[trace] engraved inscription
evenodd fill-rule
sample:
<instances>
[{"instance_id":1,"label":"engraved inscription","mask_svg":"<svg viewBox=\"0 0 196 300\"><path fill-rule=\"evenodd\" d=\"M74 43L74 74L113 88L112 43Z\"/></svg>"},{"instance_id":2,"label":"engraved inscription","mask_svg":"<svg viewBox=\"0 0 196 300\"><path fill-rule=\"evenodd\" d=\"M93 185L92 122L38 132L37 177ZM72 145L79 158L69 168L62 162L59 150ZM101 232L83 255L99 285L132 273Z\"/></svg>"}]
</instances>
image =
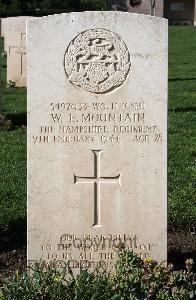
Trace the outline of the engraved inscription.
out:
<instances>
[{"instance_id":1,"label":"engraved inscription","mask_svg":"<svg viewBox=\"0 0 196 300\"><path fill-rule=\"evenodd\" d=\"M92 150L92 151L94 155L94 176L92 177L81 177L74 175L74 184L79 183L93 183L94 185L94 222L93 226L101 226L101 220L100 201L100 187L101 183L116 183L120 184L120 174L114 177L102 177L100 174L101 169L100 162L100 157L102 150Z\"/></svg>"},{"instance_id":2,"label":"engraved inscription","mask_svg":"<svg viewBox=\"0 0 196 300\"><path fill-rule=\"evenodd\" d=\"M130 69L130 54L124 41L118 36L112 32L104 29L91 29L93 30L88 30L78 35L69 45L65 53L64 62L65 71L70 82L76 87L81 87L86 90L93 93L105 93L110 91L121 85L125 81Z\"/></svg>"},{"instance_id":3,"label":"engraved inscription","mask_svg":"<svg viewBox=\"0 0 196 300\"><path fill-rule=\"evenodd\" d=\"M85 234L79 235L71 233L63 233L60 237L56 244L46 243L39 245L43 255L42 256L41 265L59 269L67 267L67 266L76 269L87 268L92 270L96 268L106 270L106 269L111 270L114 266L115 262L118 257L119 253L122 249L130 250L137 254L142 260L153 256L153 252L157 246L149 241L144 242L139 240L136 234L119 234L115 233L101 234ZM28 261L28 265L32 265L37 261ZM40 260L36 262L40 263Z\"/></svg>"},{"instance_id":4,"label":"engraved inscription","mask_svg":"<svg viewBox=\"0 0 196 300\"><path fill-rule=\"evenodd\" d=\"M50 107L50 117L51 123L38 126L39 131L33 137L33 143L38 144L42 143L46 144L85 143L91 144L95 142L100 142L103 144L118 144L126 138L126 143L142 144L153 143L161 145L164 141L164 136L158 125L149 119L147 108L143 101L139 99L137 100L123 101L107 103L101 102L95 102L97 96L91 96L91 101L89 103L85 102L74 103L69 101L62 102L64 101L56 102L53 98Z\"/></svg>"}]
</instances>

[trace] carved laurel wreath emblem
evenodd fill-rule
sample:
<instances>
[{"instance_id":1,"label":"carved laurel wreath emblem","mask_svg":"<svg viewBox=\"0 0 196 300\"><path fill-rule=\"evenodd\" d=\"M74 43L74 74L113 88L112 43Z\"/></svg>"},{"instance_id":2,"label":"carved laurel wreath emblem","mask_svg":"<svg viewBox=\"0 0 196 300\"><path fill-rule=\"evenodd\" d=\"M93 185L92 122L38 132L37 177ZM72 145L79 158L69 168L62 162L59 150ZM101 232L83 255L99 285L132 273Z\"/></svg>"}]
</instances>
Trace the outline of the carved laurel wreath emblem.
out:
<instances>
[{"instance_id":1,"label":"carved laurel wreath emblem","mask_svg":"<svg viewBox=\"0 0 196 300\"><path fill-rule=\"evenodd\" d=\"M69 45L65 53L64 62L65 71L69 81L76 87L80 87L92 93L105 93L110 91L121 85L125 80L130 69L130 55L126 45L122 39L112 32L104 29L91 29L93 30L88 30L78 35Z\"/></svg>"}]
</instances>

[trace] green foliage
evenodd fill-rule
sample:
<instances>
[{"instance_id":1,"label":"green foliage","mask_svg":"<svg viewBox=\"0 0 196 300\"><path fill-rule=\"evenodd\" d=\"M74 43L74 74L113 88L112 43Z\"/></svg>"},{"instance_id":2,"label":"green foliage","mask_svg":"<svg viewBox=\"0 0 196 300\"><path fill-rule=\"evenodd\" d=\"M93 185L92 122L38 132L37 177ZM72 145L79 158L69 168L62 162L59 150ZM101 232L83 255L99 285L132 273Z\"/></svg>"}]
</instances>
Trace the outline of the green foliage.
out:
<instances>
[{"instance_id":1,"label":"green foliage","mask_svg":"<svg viewBox=\"0 0 196 300\"><path fill-rule=\"evenodd\" d=\"M70 11L93 10L105 10L106 8L106 0L39 0L41 1L33 0L14 0L10 1L4 0L0 0L0 16L2 12L3 13L5 17L6 11L9 15L11 14L15 15L18 11L18 14L26 14L24 13L33 14L37 14L40 10L47 13L47 11L53 13L56 11L61 12L65 11L66 12Z\"/></svg>"},{"instance_id":2,"label":"green foliage","mask_svg":"<svg viewBox=\"0 0 196 300\"><path fill-rule=\"evenodd\" d=\"M192 271L193 261L188 259L186 262L187 271L173 271L173 265L159 264L147 258L144 262L136 256L133 252L126 251L120 253L114 270L102 273L98 270L95 271L81 270L79 275L74 275L71 270L66 268L62 269L58 269L44 268L41 264L34 267L31 275L27 272L20 275L17 272L12 279L4 279L1 291L2 295L0 299L5 300L64 300L124 300L128 299L135 300L153 299L162 300L186 300L196 298L196 274Z\"/></svg>"},{"instance_id":3,"label":"green foliage","mask_svg":"<svg viewBox=\"0 0 196 300\"><path fill-rule=\"evenodd\" d=\"M81 6L82 10L106 10L107 2L107 0L81 0Z\"/></svg>"},{"instance_id":4,"label":"green foliage","mask_svg":"<svg viewBox=\"0 0 196 300\"><path fill-rule=\"evenodd\" d=\"M18 0L0 0L0 10L1 12L9 10L17 10L20 6L20 1Z\"/></svg>"}]
</instances>

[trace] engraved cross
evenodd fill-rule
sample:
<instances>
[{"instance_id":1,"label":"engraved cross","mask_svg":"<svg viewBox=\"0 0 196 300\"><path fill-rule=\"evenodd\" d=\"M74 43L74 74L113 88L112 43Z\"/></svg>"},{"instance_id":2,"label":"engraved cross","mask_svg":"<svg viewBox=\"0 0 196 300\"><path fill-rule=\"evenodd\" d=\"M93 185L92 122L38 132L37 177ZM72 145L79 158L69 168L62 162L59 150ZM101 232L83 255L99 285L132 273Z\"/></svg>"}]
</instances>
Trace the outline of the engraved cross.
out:
<instances>
[{"instance_id":1,"label":"engraved cross","mask_svg":"<svg viewBox=\"0 0 196 300\"><path fill-rule=\"evenodd\" d=\"M101 169L100 160L101 152L104 150L92 150L92 151L94 155L94 176L92 177L84 177L76 176L74 173L74 184L79 183L93 183L94 185L94 222L93 226L101 226L101 213L100 208L101 204L100 197L100 192L101 184L109 183L112 184L120 184L120 174L116 176L112 177L105 177L101 176Z\"/></svg>"},{"instance_id":2,"label":"engraved cross","mask_svg":"<svg viewBox=\"0 0 196 300\"><path fill-rule=\"evenodd\" d=\"M22 76L23 70L23 55L26 55L26 33L21 33L21 36L20 45L16 46L9 46L9 56L11 53L11 49L14 48L15 48L15 51L13 52L20 54L20 72Z\"/></svg>"}]
</instances>

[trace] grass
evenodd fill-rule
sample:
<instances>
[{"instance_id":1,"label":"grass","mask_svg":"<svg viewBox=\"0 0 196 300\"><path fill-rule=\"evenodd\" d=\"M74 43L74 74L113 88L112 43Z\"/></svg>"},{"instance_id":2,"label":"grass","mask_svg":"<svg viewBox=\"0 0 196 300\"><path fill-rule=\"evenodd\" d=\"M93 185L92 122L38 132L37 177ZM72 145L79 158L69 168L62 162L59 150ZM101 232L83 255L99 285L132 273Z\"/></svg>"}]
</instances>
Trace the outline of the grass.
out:
<instances>
[{"instance_id":1,"label":"grass","mask_svg":"<svg viewBox=\"0 0 196 300\"><path fill-rule=\"evenodd\" d=\"M169 34L169 140L168 149L169 157L168 174L169 218L169 227L174 230L179 229L195 230L196 224L196 170L195 166L196 150L196 118L195 114L196 108L196 29L193 27L170 27Z\"/></svg>"},{"instance_id":2,"label":"grass","mask_svg":"<svg viewBox=\"0 0 196 300\"><path fill-rule=\"evenodd\" d=\"M24 218L26 214L26 132L22 129L18 129L10 131L5 130L0 132L0 141L1 147L0 154L1 158L0 167L0 196L1 194L0 203L0 220L1 224L6 224L18 219L19 218Z\"/></svg>"},{"instance_id":3,"label":"grass","mask_svg":"<svg viewBox=\"0 0 196 300\"><path fill-rule=\"evenodd\" d=\"M195 135L196 129L195 115L196 107L196 29L193 27L170 27L169 32L169 143L168 147L169 159L168 173L169 219L169 230L196 230L196 202L195 198L196 190L196 170L194 164L196 156L196 151L195 147L196 141ZM3 129L0 132L0 196L0 224L3 225L26 216L26 131L20 126L26 123L26 89L12 88L7 88L3 87L3 103L4 113L8 118L12 119L14 129L10 131ZM4 67L4 80L6 72ZM5 68L5 60L3 64Z\"/></svg>"},{"instance_id":4,"label":"grass","mask_svg":"<svg viewBox=\"0 0 196 300\"><path fill-rule=\"evenodd\" d=\"M26 130L20 127L26 123L26 89L12 88L5 88L6 70L6 58L1 59L3 87L2 89L3 99L2 103L3 107L3 112L7 117L7 118L12 120L13 125L13 130L0 129L0 133L0 225L3 226L21 219L25 218L26 214ZM0 47L3 47L3 39L1 39Z\"/></svg>"}]
</instances>

